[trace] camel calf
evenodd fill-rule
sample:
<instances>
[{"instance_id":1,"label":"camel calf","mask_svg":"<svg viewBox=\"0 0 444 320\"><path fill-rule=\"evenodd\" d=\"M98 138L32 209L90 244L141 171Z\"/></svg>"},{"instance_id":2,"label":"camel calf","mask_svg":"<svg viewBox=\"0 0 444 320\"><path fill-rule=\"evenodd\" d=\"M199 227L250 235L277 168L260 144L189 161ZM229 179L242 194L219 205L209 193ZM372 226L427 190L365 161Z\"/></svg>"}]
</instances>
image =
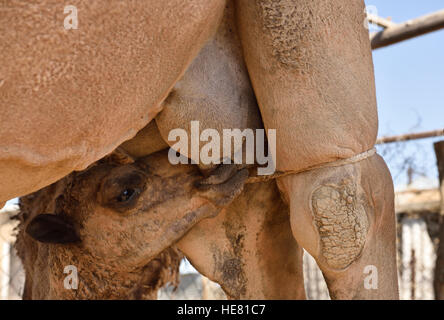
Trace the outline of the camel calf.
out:
<instances>
[{"instance_id":1,"label":"camel calf","mask_svg":"<svg viewBox=\"0 0 444 320\"><path fill-rule=\"evenodd\" d=\"M84 172L73 174L51 186L21 200L23 209L17 244L18 252L24 263L26 272L25 298L40 299L102 299L123 298L130 299L153 298L157 289L167 281L175 278L179 254L170 246L175 245L201 273L218 282L230 298L283 299L305 299L302 274L302 250L293 239L288 218L288 209L282 201L274 181L244 186L246 171L241 171L223 184L195 187L202 177L196 165L170 165L165 150L131 163L115 163L115 158L102 161ZM78 291L64 289L64 268L67 264L78 267L79 283ZM32 215L25 213L33 206Z\"/></svg>"}]
</instances>

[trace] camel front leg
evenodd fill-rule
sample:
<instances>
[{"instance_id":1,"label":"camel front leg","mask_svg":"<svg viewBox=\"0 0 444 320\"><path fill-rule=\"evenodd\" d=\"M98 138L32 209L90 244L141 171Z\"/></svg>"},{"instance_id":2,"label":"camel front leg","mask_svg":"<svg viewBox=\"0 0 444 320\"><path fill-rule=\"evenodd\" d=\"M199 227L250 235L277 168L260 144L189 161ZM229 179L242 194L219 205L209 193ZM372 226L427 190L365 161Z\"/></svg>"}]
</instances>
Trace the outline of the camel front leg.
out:
<instances>
[{"instance_id":1,"label":"camel front leg","mask_svg":"<svg viewBox=\"0 0 444 320\"><path fill-rule=\"evenodd\" d=\"M339 167L319 169L300 174L284 177L279 180L279 184L284 193L290 195L291 225L294 237L316 260L325 277L332 299L398 299L396 255L396 243L393 188L390 174L382 158L378 154L360 162Z\"/></svg>"},{"instance_id":2,"label":"camel front leg","mask_svg":"<svg viewBox=\"0 0 444 320\"><path fill-rule=\"evenodd\" d=\"M372 58L368 31L364 27L364 0L236 0L237 21L245 59L266 129L276 129L276 153L275 162L277 170L289 173L299 172L354 157L372 149L376 140L378 124ZM390 175L382 159L375 155L364 160L343 166L313 170L280 178L279 185L290 206L293 233L297 241L316 258L326 278L332 298L397 298L397 287L393 187ZM372 276L372 272L378 271L377 289L367 276ZM368 282L365 289L364 282L367 278Z\"/></svg>"}]
</instances>

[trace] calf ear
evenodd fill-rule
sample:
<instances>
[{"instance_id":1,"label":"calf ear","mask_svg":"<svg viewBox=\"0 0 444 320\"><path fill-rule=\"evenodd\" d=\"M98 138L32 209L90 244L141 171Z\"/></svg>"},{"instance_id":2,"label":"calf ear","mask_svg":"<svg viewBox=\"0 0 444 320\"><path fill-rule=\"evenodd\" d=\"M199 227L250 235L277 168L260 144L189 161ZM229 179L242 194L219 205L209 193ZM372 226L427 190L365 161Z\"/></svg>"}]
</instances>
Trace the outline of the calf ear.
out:
<instances>
[{"instance_id":1,"label":"calf ear","mask_svg":"<svg viewBox=\"0 0 444 320\"><path fill-rule=\"evenodd\" d=\"M76 242L80 241L80 239L72 225L60 216L52 214L40 214L35 217L26 227L25 232L34 239L40 242L44 243L63 244Z\"/></svg>"}]
</instances>

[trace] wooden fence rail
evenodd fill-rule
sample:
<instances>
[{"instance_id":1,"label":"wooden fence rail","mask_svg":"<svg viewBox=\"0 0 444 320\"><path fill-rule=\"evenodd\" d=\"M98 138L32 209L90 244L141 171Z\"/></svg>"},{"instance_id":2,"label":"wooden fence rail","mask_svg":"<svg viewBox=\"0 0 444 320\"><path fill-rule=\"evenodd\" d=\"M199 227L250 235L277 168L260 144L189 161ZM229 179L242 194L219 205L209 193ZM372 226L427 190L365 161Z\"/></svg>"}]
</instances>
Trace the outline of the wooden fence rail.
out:
<instances>
[{"instance_id":1,"label":"wooden fence rail","mask_svg":"<svg viewBox=\"0 0 444 320\"><path fill-rule=\"evenodd\" d=\"M383 30L370 35L372 49L376 49L384 47L409 39L428 33L444 28L444 9L436 12L411 20L399 24L387 23L388 20L377 20L375 16L372 22L372 16L369 17L369 21L379 25L385 24L387 27Z\"/></svg>"},{"instance_id":2,"label":"wooden fence rail","mask_svg":"<svg viewBox=\"0 0 444 320\"><path fill-rule=\"evenodd\" d=\"M416 133L412 133L400 135L384 137L381 137L377 139L376 144L383 144L399 142L413 140L428 138L433 137L444 136L444 128L442 129L435 130L429 131Z\"/></svg>"}]
</instances>

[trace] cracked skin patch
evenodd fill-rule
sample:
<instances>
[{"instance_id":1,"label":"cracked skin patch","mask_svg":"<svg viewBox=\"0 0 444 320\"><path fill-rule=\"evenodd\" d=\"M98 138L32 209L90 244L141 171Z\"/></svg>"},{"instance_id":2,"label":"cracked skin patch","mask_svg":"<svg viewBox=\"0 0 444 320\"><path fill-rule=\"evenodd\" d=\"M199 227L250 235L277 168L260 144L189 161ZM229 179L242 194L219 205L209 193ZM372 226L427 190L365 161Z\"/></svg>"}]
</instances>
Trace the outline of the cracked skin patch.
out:
<instances>
[{"instance_id":1,"label":"cracked skin patch","mask_svg":"<svg viewBox=\"0 0 444 320\"><path fill-rule=\"evenodd\" d=\"M350 182L344 181L341 186L327 185L322 185L313 192L312 199L312 205L315 222L320 236L321 254L330 268L337 269L343 269L347 267L359 257L364 246L369 226L368 218L366 213L356 194L356 186Z\"/></svg>"},{"instance_id":2,"label":"cracked skin patch","mask_svg":"<svg viewBox=\"0 0 444 320\"><path fill-rule=\"evenodd\" d=\"M327 26L335 21L335 6L327 1L314 1L308 5L296 0L256 0L259 16L262 22L263 31L270 36L273 56L282 64L288 67L295 68L303 66L308 67L309 62L306 58L311 54L308 49L304 48L303 44L312 43L319 43L324 35L321 31Z\"/></svg>"}]
</instances>

